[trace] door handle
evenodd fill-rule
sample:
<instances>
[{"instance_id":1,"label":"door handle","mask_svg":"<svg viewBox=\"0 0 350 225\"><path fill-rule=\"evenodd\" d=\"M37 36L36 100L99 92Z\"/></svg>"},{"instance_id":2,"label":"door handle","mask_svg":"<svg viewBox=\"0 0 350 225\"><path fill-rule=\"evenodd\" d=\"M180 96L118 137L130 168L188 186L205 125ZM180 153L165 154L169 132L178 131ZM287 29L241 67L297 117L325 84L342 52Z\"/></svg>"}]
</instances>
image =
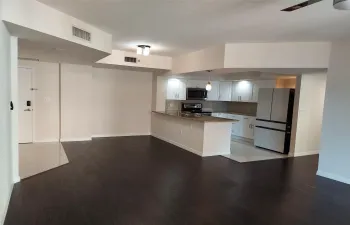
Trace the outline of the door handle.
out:
<instances>
[{"instance_id":1,"label":"door handle","mask_svg":"<svg viewBox=\"0 0 350 225\"><path fill-rule=\"evenodd\" d=\"M26 109L23 111L31 111L31 109Z\"/></svg>"}]
</instances>

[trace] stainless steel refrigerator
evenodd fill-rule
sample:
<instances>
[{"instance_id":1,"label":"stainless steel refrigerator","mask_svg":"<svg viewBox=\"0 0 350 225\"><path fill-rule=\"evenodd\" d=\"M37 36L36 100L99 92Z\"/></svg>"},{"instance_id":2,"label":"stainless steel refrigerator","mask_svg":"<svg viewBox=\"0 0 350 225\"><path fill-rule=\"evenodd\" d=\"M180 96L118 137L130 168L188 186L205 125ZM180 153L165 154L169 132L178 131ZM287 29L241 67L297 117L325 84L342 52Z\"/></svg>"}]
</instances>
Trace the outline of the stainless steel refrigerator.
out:
<instances>
[{"instance_id":1,"label":"stainless steel refrigerator","mask_svg":"<svg viewBox=\"0 0 350 225\"><path fill-rule=\"evenodd\" d=\"M291 137L292 122L293 116L294 99L295 91L294 89L281 89L267 88L263 88L259 90L257 113L256 121L255 125L254 144L257 147L263 148L285 154L289 153Z\"/></svg>"}]
</instances>

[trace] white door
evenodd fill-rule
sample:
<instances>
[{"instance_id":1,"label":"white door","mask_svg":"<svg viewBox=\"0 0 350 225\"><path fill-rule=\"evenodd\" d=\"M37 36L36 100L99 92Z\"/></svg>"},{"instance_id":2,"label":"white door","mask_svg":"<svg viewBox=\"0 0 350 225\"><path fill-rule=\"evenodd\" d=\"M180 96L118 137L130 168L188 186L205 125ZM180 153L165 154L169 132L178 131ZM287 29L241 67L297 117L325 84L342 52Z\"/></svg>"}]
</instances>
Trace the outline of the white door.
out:
<instances>
[{"instance_id":1,"label":"white door","mask_svg":"<svg viewBox=\"0 0 350 225\"><path fill-rule=\"evenodd\" d=\"M211 91L208 91L208 96L207 100L210 100L215 101L219 100L219 95L220 83L216 81L212 82L211 83L212 87Z\"/></svg>"},{"instance_id":2,"label":"white door","mask_svg":"<svg viewBox=\"0 0 350 225\"><path fill-rule=\"evenodd\" d=\"M274 89L270 88L271 89L264 88L259 90L258 104L257 111L257 119L270 120L271 120L271 116L272 98Z\"/></svg>"},{"instance_id":3,"label":"white door","mask_svg":"<svg viewBox=\"0 0 350 225\"><path fill-rule=\"evenodd\" d=\"M287 122L288 109L290 93L290 89L274 89L272 106L271 119L272 121Z\"/></svg>"},{"instance_id":4,"label":"white door","mask_svg":"<svg viewBox=\"0 0 350 225\"><path fill-rule=\"evenodd\" d=\"M33 91L31 90L32 86L32 69L26 68L18 68L19 96L19 103L18 107L19 113L19 143L32 143L33 141L33 105L32 107L33 101L33 97L32 95Z\"/></svg>"},{"instance_id":5,"label":"white door","mask_svg":"<svg viewBox=\"0 0 350 225\"><path fill-rule=\"evenodd\" d=\"M220 82L220 89L219 100L222 101L231 101L232 87L232 82Z\"/></svg>"}]
</instances>

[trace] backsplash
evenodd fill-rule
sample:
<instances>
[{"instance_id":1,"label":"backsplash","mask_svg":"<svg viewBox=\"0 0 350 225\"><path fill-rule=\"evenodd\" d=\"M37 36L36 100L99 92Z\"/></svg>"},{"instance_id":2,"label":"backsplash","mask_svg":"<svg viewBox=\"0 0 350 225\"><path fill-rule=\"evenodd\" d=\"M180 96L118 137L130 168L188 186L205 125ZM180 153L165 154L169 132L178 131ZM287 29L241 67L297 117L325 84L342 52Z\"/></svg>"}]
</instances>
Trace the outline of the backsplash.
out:
<instances>
[{"instance_id":1,"label":"backsplash","mask_svg":"<svg viewBox=\"0 0 350 225\"><path fill-rule=\"evenodd\" d=\"M227 102L228 106L227 107L227 112L233 112L240 113L252 116L256 116L257 108L257 103L239 102Z\"/></svg>"},{"instance_id":2,"label":"backsplash","mask_svg":"<svg viewBox=\"0 0 350 225\"><path fill-rule=\"evenodd\" d=\"M232 112L245 114L249 115L254 116L256 115L257 107L257 103L235 102L210 101L190 100L166 100L166 110L169 111L176 111L181 110L181 104L182 102L189 103L202 103L203 107L203 110L207 111L220 112Z\"/></svg>"}]
</instances>

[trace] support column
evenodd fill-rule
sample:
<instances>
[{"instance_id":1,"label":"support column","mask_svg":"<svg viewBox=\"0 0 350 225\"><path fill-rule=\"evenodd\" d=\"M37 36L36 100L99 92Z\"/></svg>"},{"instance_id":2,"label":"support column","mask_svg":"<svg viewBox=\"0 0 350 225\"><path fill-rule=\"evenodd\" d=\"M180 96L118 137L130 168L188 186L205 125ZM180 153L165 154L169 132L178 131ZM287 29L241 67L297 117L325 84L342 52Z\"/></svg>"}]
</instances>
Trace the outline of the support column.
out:
<instances>
[{"instance_id":1,"label":"support column","mask_svg":"<svg viewBox=\"0 0 350 225\"><path fill-rule=\"evenodd\" d=\"M328 72L325 100L323 122L321 141L321 147L319 165L317 174L321 176L336 180L342 182L350 184L350 149L349 145L350 129L350 49L350 42L341 42L337 43L333 43L330 59L330 64Z\"/></svg>"}]
</instances>

